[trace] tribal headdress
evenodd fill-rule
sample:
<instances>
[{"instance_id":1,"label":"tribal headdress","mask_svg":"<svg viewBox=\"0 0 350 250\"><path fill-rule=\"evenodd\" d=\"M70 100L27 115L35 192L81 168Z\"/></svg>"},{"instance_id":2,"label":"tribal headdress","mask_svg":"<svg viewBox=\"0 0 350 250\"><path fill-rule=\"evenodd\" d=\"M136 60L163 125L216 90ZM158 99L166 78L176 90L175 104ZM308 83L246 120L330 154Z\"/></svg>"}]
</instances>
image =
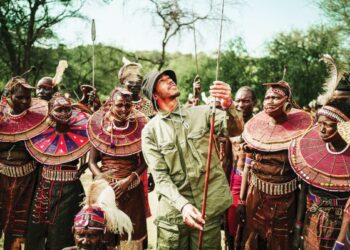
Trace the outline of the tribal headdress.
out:
<instances>
[{"instance_id":1,"label":"tribal headdress","mask_svg":"<svg viewBox=\"0 0 350 250\"><path fill-rule=\"evenodd\" d=\"M141 72L142 67L141 64L134 62L129 61L129 60L124 57L123 56L122 63L123 61L123 65L120 69L118 73L118 77L120 84L122 84L123 85L126 80L131 81L142 81L142 77Z\"/></svg>"},{"instance_id":2,"label":"tribal headdress","mask_svg":"<svg viewBox=\"0 0 350 250\"><path fill-rule=\"evenodd\" d=\"M317 115L323 115L337 122L344 122L350 120L349 105L349 96L344 95L343 93L339 94L337 92L350 91L350 72L339 72L339 71L334 60L330 55L327 54L322 57L321 61L324 61L329 69L330 75L327 80L324 86L325 93L319 96L317 100L318 103L324 106L318 110Z\"/></svg>"},{"instance_id":3,"label":"tribal headdress","mask_svg":"<svg viewBox=\"0 0 350 250\"><path fill-rule=\"evenodd\" d=\"M75 216L74 223L74 229L89 229L100 230L105 232L107 231L120 234L127 233L130 241L133 228L132 223L129 217L123 212L117 208L115 200L115 195L114 191L107 181L102 178L100 178L94 181L93 181L88 191L85 199L83 203L84 206L79 213Z\"/></svg>"},{"instance_id":4,"label":"tribal headdress","mask_svg":"<svg viewBox=\"0 0 350 250\"><path fill-rule=\"evenodd\" d=\"M317 98L317 102L321 105L325 105L325 104L333 99L342 98L349 98L350 96L350 72L341 72L338 68L335 61L330 55L326 54L319 60L326 62L324 63L328 66L329 75L326 81L323 86L324 93ZM349 94L345 95L343 93L339 95L335 92L342 91L349 92L347 93Z\"/></svg>"}]
</instances>

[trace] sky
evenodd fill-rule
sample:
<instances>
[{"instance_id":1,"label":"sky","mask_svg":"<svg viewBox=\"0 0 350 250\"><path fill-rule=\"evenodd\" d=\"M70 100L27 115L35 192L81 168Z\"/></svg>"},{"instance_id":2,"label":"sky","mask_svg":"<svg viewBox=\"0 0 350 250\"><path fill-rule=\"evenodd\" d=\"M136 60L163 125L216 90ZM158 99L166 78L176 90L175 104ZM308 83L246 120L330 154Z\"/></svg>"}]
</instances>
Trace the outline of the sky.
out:
<instances>
[{"instance_id":1,"label":"sky","mask_svg":"<svg viewBox=\"0 0 350 250\"><path fill-rule=\"evenodd\" d=\"M260 56L266 53L264 45L280 32L288 32L292 29L300 29L305 30L312 25L325 23L326 19L313 0L246 0L238 5L225 7L225 15L232 20L223 24L222 46L226 46L228 41L242 36L250 55L255 56ZM101 43L125 49L129 51L148 50L160 50L161 46L162 29L157 22L157 18L146 13L144 9L150 6L147 0L115 0L108 4L102 4L97 1L91 1L83 7L82 13L90 19L95 19L96 25L96 43ZM91 44L90 22L76 19L64 22L55 28L62 43L72 46ZM197 34L197 51L209 53L216 51L218 47L219 33L219 22L196 26ZM192 32L185 32L171 41L167 48L168 52L194 53L194 41ZM194 0L187 0L188 4L192 4L192 8L197 9L203 8Z\"/></svg>"}]
</instances>

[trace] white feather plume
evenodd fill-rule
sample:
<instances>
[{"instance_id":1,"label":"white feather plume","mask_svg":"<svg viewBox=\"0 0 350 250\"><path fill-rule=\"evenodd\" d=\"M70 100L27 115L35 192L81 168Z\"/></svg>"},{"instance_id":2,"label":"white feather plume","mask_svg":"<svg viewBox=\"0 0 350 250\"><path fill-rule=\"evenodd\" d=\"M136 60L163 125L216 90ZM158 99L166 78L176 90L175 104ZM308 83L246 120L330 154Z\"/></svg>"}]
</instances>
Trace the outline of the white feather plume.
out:
<instances>
[{"instance_id":1,"label":"white feather plume","mask_svg":"<svg viewBox=\"0 0 350 250\"><path fill-rule=\"evenodd\" d=\"M328 54L324 54L320 61L324 61L328 69L329 73L329 75L326 81L323 86L324 93L317 98L317 102L322 105L324 105L331 99L338 84L340 79L340 73L337 68L337 66L333 58Z\"/></svg>"},{"instance_id":2,"label":"white feather plume","mask_svg":"<svg viewBox=\"0 0 350 250\"><path fill-rule=\"evenodd\" d=\"M60 60L56 69L56 73L52 81L53 81L54 86L58 85L62 80L62 77L65 70L68 66L68 64L66 60Z\"/></svg>"},{"instance_id":3,"label":"white feather plume","mask_svg":"<svg viewBox=\"0 0 350 250\"><path fill-rule=\"evenodd\" d=\"M128 215L127 215L116 206L115 197L115 192L106 180L102 179L94 180L87 193L87 195L83 203L86 206L98 205L105 213L107 224L107 229L112 232L121 234L126 233L128 234L128 239L130 242L133 230L133 226L131 221Z\"/></svg>"}]
</instances>

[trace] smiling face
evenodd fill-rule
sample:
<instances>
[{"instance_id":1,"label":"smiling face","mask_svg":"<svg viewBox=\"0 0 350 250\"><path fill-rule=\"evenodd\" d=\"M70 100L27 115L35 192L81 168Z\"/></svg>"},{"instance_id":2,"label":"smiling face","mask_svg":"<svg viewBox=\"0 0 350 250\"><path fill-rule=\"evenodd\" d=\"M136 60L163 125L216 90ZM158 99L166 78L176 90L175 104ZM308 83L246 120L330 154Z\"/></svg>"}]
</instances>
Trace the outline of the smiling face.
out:
<instances>
[{"instance_id":1,"label":"smiling face","mask_svg":"<svg viewBox=\"0 0 350 250\"><path fill-rule=\"evenodd\" d=\"M71 118L72 114L72 106L70 100L62 96L56 98L54 98L50 104L49 107L49 112L51 119L57 123L62 124L68 124Z\"/></svg>"},{"instance_id":2,"label":"smiling face","mask_svg":"<svg viewBox=\"0 0 350 250\"><path fill-rule=\"evenodd\" d=\"M280 116L284 114L283 106L287 101L288 97L282 93L284 92L279 91L275 91L271 88L269 88L266 93L265 96L264 100L263 105L264 112L268 115L272 117L276 117Z\"/></svg>"},{"instance_id":3,"label":"smiling face","mask_svg":"<svg viewBox=\"0 0 350 250\"><path fill-rule=\"evenodd\" d=\"M75 243L78 249L81 250L97 250L102 249L103 243L103 231L101 230L87 229L75 229L74 235Z\"/></svg>"},{"instance_id":4,"label":"smiling face","mask_svg":"<svg viewBox=\"0 0 350 250\"><path fill-rule=\"evenodd\" d=\"M123 122L127 121L131 111L132 107L132 99L131 95L124 95L120 93L116 93L114 97L113 98L111 109L111 112L112 114L118 121Z\"/></svg>"},{"instance_id":5,"label":"smiling face","mask_svg":"<svg viewBox=\"0 0 350 250\"><path fill-rule=\"evenodd\" d=\"M23 112L29 108L31 103L31 90L26 88L21 85L18 85L12 92L10 96L13 106L13 110L14 114L19 114Z\"/></svg>"},{"instance_id":6,"label":"smiling face","mask_svg":"<svg viewBox=\"0 0 350 250\"><path fill-rule=\"evenodd\" d=\"M173 99L179 96L180 96L180 92L177 87L176 83L167 75L164 74L160 76L160 77L157 81L154 88L154 94L157 98L165 100L166 99Z\"/></svg>"}]
</instances>

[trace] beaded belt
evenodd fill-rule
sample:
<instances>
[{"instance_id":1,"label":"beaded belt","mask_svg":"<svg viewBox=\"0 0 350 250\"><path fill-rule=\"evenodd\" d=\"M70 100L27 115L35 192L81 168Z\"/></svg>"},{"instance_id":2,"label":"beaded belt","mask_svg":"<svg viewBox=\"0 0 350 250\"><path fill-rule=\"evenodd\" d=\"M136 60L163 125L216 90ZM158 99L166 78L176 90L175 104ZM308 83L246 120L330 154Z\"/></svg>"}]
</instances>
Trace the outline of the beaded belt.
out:
<instances>
[{"instance_id":1,"label":"beaded belt","mask_svg":"<svg viewBox=\"0 0 350 250\"><path fill-rule=\"evenodd\" d=\"M348 199L349 198L344 198L332 199L322 198L319 196L312 194L309 193L307 196L308 201L312 202L318 206L326 206L339 207L337 206L343 207L345 206Z\"/></svg>"},{"instance_id":2,"label":"beaded belt","mask_svg":"<svg viewBox=\"0 0 350 250\"><path fill-rule=\"evenodd\" d=\"M296 190L297 188L297 178L285 183L273 183L264 181L260 179L252 172L251 173L251 181L253 185L257 187L257 189L269 195L284 195L292 192Z\"/></svg>"},{"instance_id":3,"label":"beaded belt","mask_svg":"<svg viewBox=\"0 0 350 250\"><path fill-rule=\"evenodd\" d=\"M23 165L17 166L10 166L2 164L0 164L0 173L6 176L11 177L22 177L27 175L34 171L36 167L36 165L34 161L31 161Z\"/></svg>"},{"instance_id":4,"label":"beaded belt","mask_svg":"<svg viewBox=\"0 0 350 250\"><path fill-rule=\"evenodd\" d=\"M49 169L44 167L42 173L42 177L47 180L54 181L58 181L65 182L72 181L76 180L76 175L78 171L79 170L65 170Z\"/></svg>"}]
</instances>

